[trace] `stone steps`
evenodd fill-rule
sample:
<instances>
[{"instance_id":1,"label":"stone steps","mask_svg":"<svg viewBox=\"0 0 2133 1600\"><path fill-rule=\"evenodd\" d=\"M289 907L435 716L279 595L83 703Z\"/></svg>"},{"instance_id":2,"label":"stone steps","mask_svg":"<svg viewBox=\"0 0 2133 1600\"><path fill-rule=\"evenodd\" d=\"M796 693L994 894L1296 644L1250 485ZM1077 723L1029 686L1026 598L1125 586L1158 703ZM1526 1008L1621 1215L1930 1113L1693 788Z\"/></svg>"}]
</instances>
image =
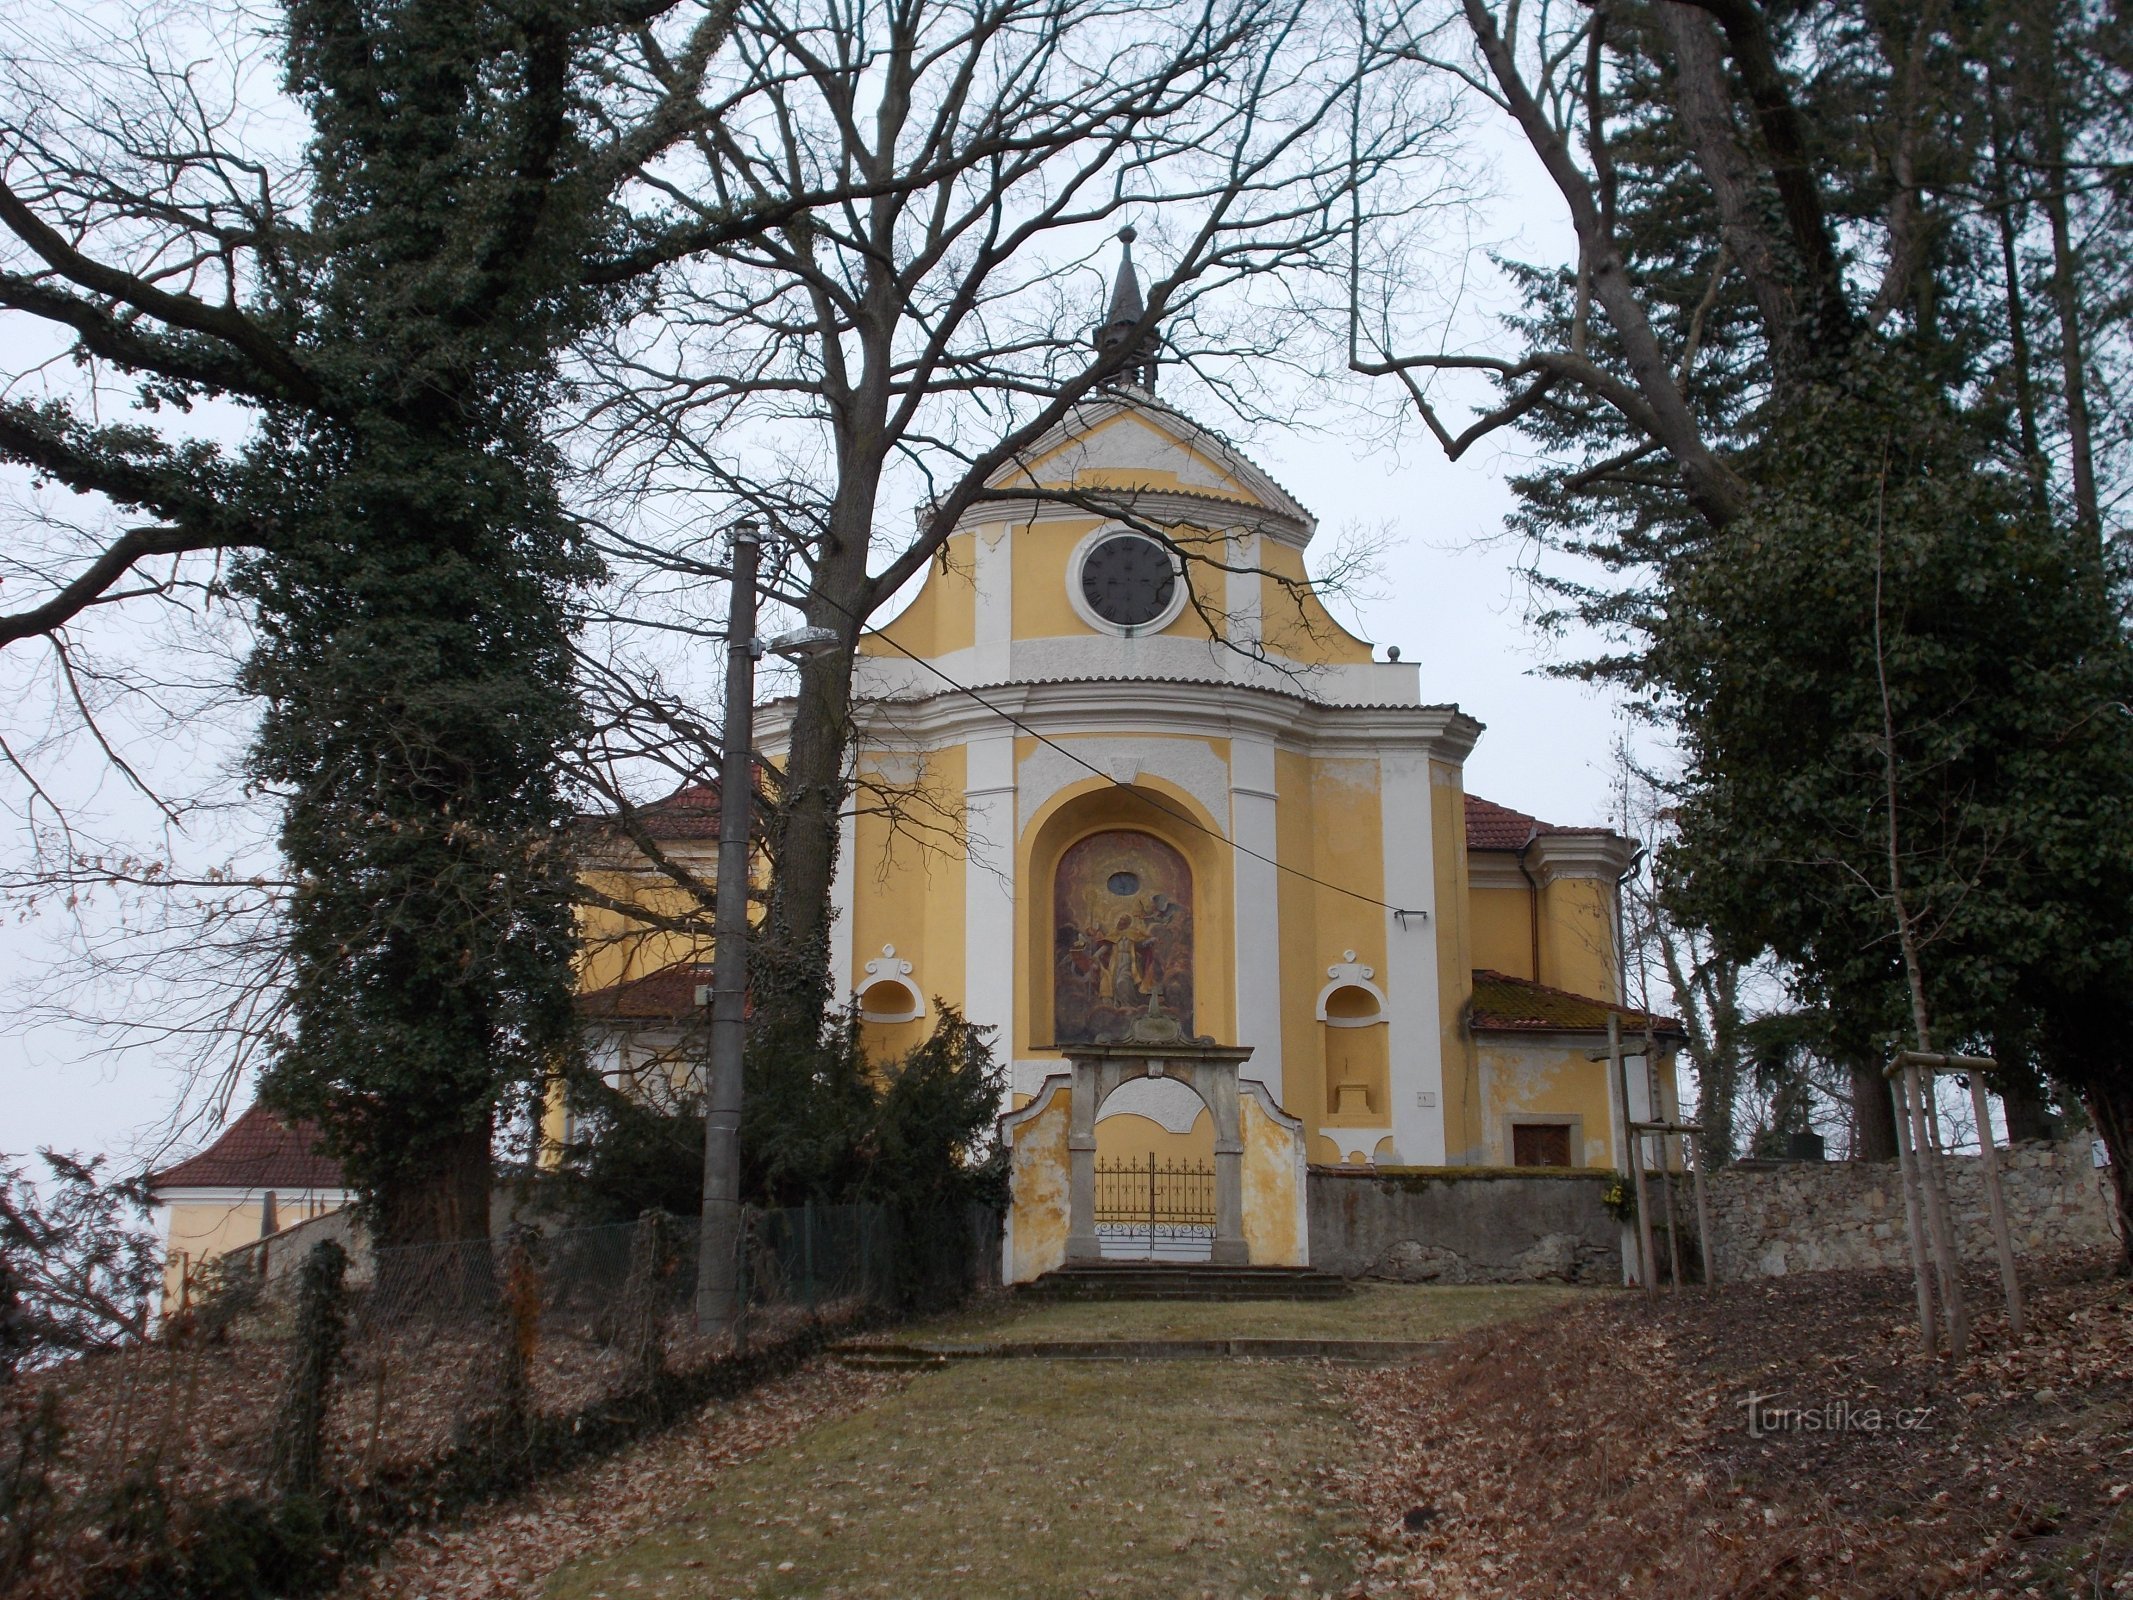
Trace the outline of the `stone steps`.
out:
<instances>
[{"instance_id":1,"label":"stone steps","mask_svg":"<svg viewBox=\"0 0 2133 1600\"><path fill-rule=\"evenodd\" d=\"M1107 1262L1062 1267L1015 1291L1025 1299L1043 1301L1157 1300L1162 1301L1330 1300L1345 1298L1351 1291L1346 1279L1310 1268L1282 1267L1220 1266L1203 1263L1153 1264L1138 1262Z\"/></svg>"}]
</instances>

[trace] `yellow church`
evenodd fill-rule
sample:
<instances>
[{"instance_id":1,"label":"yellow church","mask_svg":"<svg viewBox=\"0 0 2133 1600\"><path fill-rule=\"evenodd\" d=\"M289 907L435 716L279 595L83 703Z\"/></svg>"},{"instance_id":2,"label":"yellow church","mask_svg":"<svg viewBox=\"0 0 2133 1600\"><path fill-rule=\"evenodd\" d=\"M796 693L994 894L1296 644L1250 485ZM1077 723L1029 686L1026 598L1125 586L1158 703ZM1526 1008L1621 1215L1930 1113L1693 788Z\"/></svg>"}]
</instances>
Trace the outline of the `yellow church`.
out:
<instances>
[{"instance_id":1,"label":"yellow church","mask_svg":"<svg viewBox=\"0 0 2133 1600\"><path fill-rule=\"evenodd\" d=\"M1309 1166L1618 1168L1625 1144L1603 1057L1612 1014L1642 1066L1627 1074L1632 1119L1674 1115L1673 1029L1624 1006L1616 894L1634 847L1606 828L1557 827L1466 794L1462 769L1484 726L1458 707L1428 701L1421 666L1352 636L1321 604L1306 570L1316 522L1300 500L1219 436L1156 398L1153 349L1140 349L1125 380L1087 403L990 485L999 492L966 515L908 607L864 641L856 669L855 801L842 817L832 974L858 1005L871 1048L886 1058L919 1040L944 1002L989 1029L1012 1083L1001 1121L1015 1179L1005 1275L1011 1283L1093 1255L1307 1265ZM608 962L586 1006L611 1071L658 1053L709 980L708 966ZM709 864L716 796L697 790L650 814ZM1127 258L1100 342L1137 321L1141 298ZM781 758L793 706L774 700L758 713L763 757ZM883 792L954 821L945 830L898 827Z\"/></svg>"}]
</instances>

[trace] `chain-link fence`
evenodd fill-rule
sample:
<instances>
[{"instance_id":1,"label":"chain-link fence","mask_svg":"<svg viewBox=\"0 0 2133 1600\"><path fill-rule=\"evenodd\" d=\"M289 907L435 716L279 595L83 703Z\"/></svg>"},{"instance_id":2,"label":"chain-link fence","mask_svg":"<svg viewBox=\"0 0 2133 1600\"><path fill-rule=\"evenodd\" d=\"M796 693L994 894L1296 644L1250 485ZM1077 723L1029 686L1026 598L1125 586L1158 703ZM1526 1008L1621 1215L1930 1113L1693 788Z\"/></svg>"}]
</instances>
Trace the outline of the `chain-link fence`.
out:
<instances>
[{"instance_id":1,"label":"chain-link fence","mask_svg":"<svg viewBox=\"0 0 2133 1600\"><path fill-rule=\"evenodd\" d=\"M741 1272L746 1311L731 1333L694 1327L697 1222L652 1213L635 1223L543 1230L519 1227L494 1240L350 1252L328 1241L273 1277L240 1263L149 1344L28 1375L0 1395L0 1589L38 1596L243 1592L251 1581L295 1593L364 1539L623 1439L802 1357L832 1331L911 1304L941 1303L997 1281L997 1215L977 1208L915 1222L870 1205L745 1212ZM274 1520L300 1501L319 1533L309 1545Z\"/></svg>"}]
</instances>

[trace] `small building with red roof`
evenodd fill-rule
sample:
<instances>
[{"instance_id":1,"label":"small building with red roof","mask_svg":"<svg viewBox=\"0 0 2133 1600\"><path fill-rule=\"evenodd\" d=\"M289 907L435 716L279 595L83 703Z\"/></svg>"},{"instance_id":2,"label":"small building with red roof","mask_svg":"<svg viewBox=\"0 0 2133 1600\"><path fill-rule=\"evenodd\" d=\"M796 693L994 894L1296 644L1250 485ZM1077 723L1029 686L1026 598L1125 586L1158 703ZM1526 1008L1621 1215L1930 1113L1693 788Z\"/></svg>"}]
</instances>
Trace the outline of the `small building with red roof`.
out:
<instances>
[{"instance_id":1,"label":"small building with red roof","mask_svg":"<svg viewBox=\"0 0 2133 1600\"><path fill-rule=\"evenodd\" d=\"M203 1268L219 1257L345 1207L353 1199L338 1163L321 1151L318 1128L307 1122L289 1123L256 1102L230 1123L206 1149L149 1174L148 1183L166 1249L165 1312L185 1306Z\"/></svg>"}]
</instances>

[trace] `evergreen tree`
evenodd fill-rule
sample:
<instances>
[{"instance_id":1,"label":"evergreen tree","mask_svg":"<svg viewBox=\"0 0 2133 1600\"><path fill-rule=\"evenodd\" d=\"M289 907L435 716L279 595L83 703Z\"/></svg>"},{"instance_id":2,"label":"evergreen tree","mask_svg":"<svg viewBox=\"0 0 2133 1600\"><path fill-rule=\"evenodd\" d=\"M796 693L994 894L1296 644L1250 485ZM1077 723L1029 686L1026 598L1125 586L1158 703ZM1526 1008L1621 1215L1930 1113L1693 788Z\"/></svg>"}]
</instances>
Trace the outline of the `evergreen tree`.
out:
<instances>
[{"instance_id":1,"label":"evergreen tree","mask_svg":"<svg viewBox=\"0 0 2133 1600\"><path fill-rule=\"evenodd\" d=\"M256 605L260 638L245 681L267 704L252 770L286 798L281 845L300 883L289 909L290 1026L262 1083L268 1104L318 1123L387 1241L486 1234L491 1140L498 1111L534 1093L573 1051L570 808L559 786L559 754L580 731L570 661L573 599L598 570L560 504L541 412L552 397L557 352L603 308L579 277L587 240L598 231L571 73L580 19L567 4L503 8L460 0L413 0L381 12L327 0L290 7L291 86L313 115L316 200L298 304L322 378L345 400L330 412L277 412L248 464L276 536L239 566L235 587Z\"/></svg>"}]
</instances>

